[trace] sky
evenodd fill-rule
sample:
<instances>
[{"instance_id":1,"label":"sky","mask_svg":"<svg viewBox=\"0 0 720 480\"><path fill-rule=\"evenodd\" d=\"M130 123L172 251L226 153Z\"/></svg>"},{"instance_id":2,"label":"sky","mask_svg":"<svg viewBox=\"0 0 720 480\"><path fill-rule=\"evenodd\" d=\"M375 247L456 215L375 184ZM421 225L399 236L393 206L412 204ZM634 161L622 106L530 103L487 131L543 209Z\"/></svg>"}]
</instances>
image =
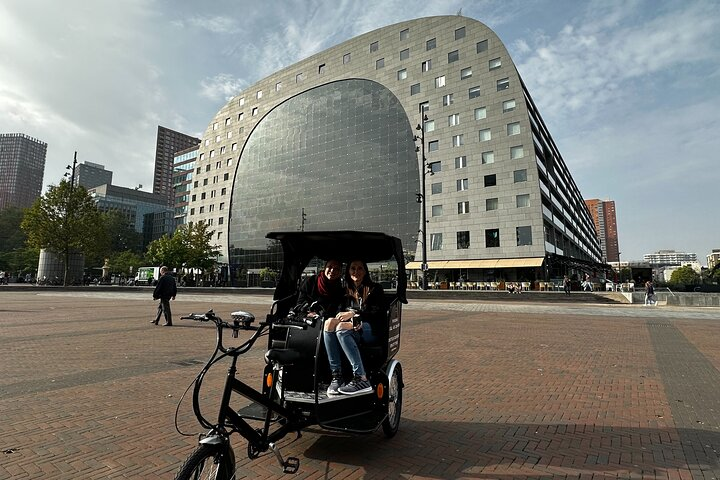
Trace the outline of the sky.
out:
<instances>
[{"instance_id":1,"label":"sky","mask_svg":"<svg viewBox=\"0 0 720 480\"><path fill-rule=\"evenodd\" d=\"M720 247L720 226L716 203L720 186L720 2L711 0L435 0L426 3L401 0L219 0L208 2L185 0L0 0L0 133L23 133L48 143L44 185L59 183L76 150L78 161L98 162L114 173L113 184L151 191L157 125L199 137L228 99L276 71L358 35L388 25L418 17L461 14L487 24L503 41L541 114L583 197L615 200L622 261L642 259L643 254L665 249L696 253L702 265L711 249Z\"/></svg>"}]
</instances>

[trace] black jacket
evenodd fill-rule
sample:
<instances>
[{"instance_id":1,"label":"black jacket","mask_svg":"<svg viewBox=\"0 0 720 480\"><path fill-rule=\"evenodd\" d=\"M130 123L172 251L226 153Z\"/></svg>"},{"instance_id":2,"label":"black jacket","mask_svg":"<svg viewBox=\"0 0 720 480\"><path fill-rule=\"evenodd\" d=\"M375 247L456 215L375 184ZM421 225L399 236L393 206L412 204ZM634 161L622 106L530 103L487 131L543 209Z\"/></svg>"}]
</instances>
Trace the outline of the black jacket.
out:
<instances>
[{"instance_id":1,"label":"black jacket","mask_svg":"<svg viewBox=\"0 0 720 480\"><path fill-rule=\"evenodd\" d=\"M176 282L173 276L168 272L161 276L154 290L153 295L153 299L168 299L172 298L176 296L177 290Z\"/></svg>"},{"instance_id":2,"label":"black jacket","mask_svg":"<svg viewBox=\"0 0 720 480\"><path fill-rule=\"evenodd\" d=\"M386 316L387 305L383 288L379 283L372 283L370 286L370 291L365 302L359 304L353 296L348 293L345 298L345 300L341 306L343 309L352 308L357 310L360 315L361 320L370 324L373 332L376 336L381 332L387 328L387 314Z\"/></svg>"},{"instance_id":3,"label":"black jacket","mask_svg":"<svg viewBox=\"0 0 720 480\"><path fill-rule=\"evenodd\" d=\"M318 276L324 273L320 273L306 278L300 285L297 305L294 311L300 311L303 307L308 308L313 302L317 301L322 308L326 318L333 316L337 313L339 306L343 301L344 291L339 280L333 289L329 295L321 295L318 289Z\"/></svg>"}]
</instances>

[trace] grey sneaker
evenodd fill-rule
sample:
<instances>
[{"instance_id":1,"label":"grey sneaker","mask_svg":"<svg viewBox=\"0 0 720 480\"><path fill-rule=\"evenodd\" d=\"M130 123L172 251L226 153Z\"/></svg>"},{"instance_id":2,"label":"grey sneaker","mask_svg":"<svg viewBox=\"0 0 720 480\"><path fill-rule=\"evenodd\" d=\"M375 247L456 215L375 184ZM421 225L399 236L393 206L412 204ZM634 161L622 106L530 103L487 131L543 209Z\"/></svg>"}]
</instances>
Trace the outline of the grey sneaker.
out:
<instances>
[{"instance_id":1,"label":"grey sneaker","mask_svg":"<svg viewBox=\"0 0 720 480\"><path fill-rule=\"evenodd\" d=\"M332 380L327 390L327 395L340 395L339 389L344 386L343 381L341 374L333 373Z\"/></svg>"},{"instance_id":2,"label":"grey sneaker","mask_svg":"<svg viewBox=\"0 0 720 480\"><path fill-rule=\"evenodd\" d=\"M370 383L366 380L362 380L360 376L356 376L346 385L338 388L339 393L346 395L351 395L367 393L372 392L372 387Z\"/></svg>"}]
</instances>

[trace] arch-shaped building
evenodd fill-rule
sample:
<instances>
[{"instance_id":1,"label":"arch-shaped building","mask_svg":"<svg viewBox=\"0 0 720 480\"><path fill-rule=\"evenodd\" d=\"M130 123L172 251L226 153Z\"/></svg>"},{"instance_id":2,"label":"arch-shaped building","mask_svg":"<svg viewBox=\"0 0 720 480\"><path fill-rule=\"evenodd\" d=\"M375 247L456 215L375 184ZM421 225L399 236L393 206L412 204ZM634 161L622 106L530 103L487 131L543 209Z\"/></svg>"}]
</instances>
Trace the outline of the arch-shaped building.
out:
<instances>
[{"instance_id":1,"label":"arch-shaped building","mask_svg":"<svg viewBox=\"0 0 720 480\"><path fill-rule=\"evenodd\" d=\"M421 205L416 200L424 177L428 267L451 278L460 274L467 280L533 280L602 268L600 245L584 201L501 40L485 25L465 16L441 16L412 20L374 30L312 56L259 81L229 101L212 120L204 134L195 171L188 222L206 221L215 229L223 260L236 268L255 269L276 265L275 250L264 238L267 231L353 229L382 231L400 237L409 253L416 256L409 268L420 268L422 219ZM421 149L418 136L426 141Z\"/></svg>"}]
</instances>

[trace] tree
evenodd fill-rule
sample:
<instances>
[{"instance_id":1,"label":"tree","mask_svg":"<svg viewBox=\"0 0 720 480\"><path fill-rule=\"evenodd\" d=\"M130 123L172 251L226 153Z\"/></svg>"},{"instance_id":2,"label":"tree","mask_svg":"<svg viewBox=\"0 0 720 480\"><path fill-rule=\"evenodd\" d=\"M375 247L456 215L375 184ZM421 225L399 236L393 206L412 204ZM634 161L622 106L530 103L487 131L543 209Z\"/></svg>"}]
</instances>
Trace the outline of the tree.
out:
<instances>
[{"instance_id":1,"label":"tree","mask_svg":"<svg viewBox=\"0 0 720 480\"><path fill-rule=\"evenodd\" d=\"M149 244L146 256L150 262L156 265L165 265L169 267L179 267L196 268L204 270L208 270L214 267L219 253L218 246L211 243L214 231L210 230L208 225L202 221L191 225L181 225L171 237L165 235Z\"/></svg>"},{"instance_id":2,"label":"tree","mask_svg":"<svg viewBox=\"0 0 720 480\"><path fill-rule=\"evenodd\" d=\"M25 273L34 272L37 267L39 252L35 249L26 247L26 243L27 237L24 232L20 227L24 214L24 210L14 207L10 207L0 211L0 271L9 271L15 273Z\"/></svg>"},{"instance_id":3,"label":"tree","mask_svg":"<svg viewBox=\"0 0 720 480\"><path fill-rule=\"evenodd\" d=\"M699 283L700 277L698 273L690 266L686 265L677 269L673 272L671 276L670 283L676 285L691 285Z\"/></svg>"},{"instance_id":4,"label":"tree","mask_svg":"<svg viewBox=\"0 0 720 480\"><path fill-rule=\"evenodd\" d=\"M111 272L123 274L129 276L131 272L136 272L139 267L143 265L143 257L130 250L122 252L117 252L111 255L110 259Z\"/></svg>"},{"instance_id":5,"label":"tree","mask_svg":"<svg viewBox=\"0 0 720 480\"><path fill-rule=\"evenodd\" d=\"M20 226L27 235L27 244L38 249L46 249L60 256L64 266L64 285L68 284L68 276L69 258L72 253L79 253L88 256L105 251L107 244L107 236L102 216L94 202L84 187L74 186L64 179L57 186L51 185L45 195L41 196L26 213Z\"/></svg>"}]
</instances>

